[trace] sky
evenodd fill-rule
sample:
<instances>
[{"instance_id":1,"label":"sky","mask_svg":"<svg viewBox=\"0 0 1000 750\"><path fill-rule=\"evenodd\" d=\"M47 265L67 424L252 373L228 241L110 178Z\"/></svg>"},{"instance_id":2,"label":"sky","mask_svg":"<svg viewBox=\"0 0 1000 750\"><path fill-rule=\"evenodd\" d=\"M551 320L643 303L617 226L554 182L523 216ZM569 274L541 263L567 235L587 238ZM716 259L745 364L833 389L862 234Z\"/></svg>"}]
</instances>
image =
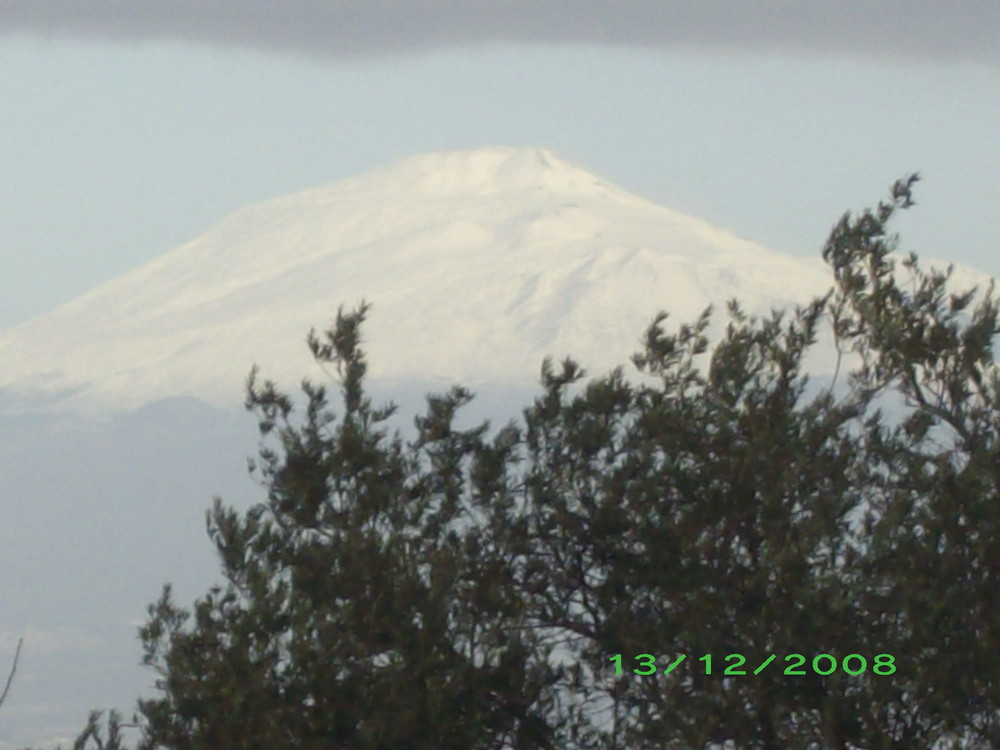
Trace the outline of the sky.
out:
<instances>
[{"instance_id":1,"label":"sky","mask_svg":"<svg viewBox=\"0 0 1000 750\"><path fill-rule=\"evenodd\" d=\"M994 250L1000 220L994 205L1000 164L1000 46L1000 3L971 0L848 2L643 1L381 0L375 2L223 0L0 0L0 329L30 319L192 238L231 211L269 197L336 181L421 151L494 145L540 146L652 200L692 214L785 253L813 256L843 211L862 208L884 196L893 180L919 170L918 207L898 224L906 248L1000 273Z\"/></svg>"}]
</instances>

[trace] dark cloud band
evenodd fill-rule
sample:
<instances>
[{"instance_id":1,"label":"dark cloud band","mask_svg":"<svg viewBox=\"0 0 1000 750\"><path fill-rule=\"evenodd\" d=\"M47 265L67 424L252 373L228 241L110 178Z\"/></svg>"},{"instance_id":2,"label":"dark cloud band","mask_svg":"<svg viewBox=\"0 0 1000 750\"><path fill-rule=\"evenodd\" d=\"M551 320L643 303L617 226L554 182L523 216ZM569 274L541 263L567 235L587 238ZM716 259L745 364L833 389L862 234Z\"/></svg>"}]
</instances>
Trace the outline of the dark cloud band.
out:
<instances>
[{"instance_id":1,"label":"dark cloud band","mask_svg":"<svg viewBox=\"0 0 1000 750\"><path fill-rule=\"evenodd\" d=\"M0 30L19 30L113 39L174 39L245 46L335 57L375 56L421 49L494 41L585 42L663 47L752 49L910 59L961 60L1000 65L1000 3L992 0L839 0L830 3L807 0L179 0L0 0Z\"/></svg>"}]
</instances>

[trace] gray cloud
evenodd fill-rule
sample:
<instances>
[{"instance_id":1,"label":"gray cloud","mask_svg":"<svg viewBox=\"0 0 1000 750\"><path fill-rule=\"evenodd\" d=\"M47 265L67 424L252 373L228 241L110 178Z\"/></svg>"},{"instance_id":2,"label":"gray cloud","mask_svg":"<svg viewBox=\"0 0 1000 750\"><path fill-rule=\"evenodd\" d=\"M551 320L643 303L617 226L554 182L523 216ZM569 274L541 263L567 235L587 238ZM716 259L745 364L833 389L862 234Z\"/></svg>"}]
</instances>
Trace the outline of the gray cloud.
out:
<instances>
[{"instance_id":1,"label":"gray cloud","mask_svg":"<svg viewBox=\"0 0 1000 750\"><path fill-rule=\"evenodd\" d=\"M0 31L27 30L43 33L109 39L175 39L337 57L373 56L455 45L502 41L549 42L591 42L636 46L778 51L920 60L948 60L1000 64L1000 4L994 0L655 0L0 0Z\"/></svg>"}]
</instances>

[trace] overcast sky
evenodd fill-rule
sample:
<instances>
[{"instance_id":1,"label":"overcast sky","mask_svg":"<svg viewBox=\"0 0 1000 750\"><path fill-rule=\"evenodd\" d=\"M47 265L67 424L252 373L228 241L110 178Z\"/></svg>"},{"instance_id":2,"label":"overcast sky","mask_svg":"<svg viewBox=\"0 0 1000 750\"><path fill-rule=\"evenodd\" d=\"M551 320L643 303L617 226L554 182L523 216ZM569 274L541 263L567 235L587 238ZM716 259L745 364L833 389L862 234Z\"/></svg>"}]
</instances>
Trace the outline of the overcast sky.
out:
<instances>
[{"instance_id":1,"label":"overcast sky","mask_svg":"<svg viewBox=\"0 0 1000 750\"><path fill-rule=\"evenodd\" d=\"M859 53L877 57L997 62L1000 58L1000 10L993 0L842 0L836 2L719 0L552 0L529 2L522 0L379 0L371 3L354 0L97 0L2 0L4 26L106 39L182 39L336 57L373 56L424 48L495 41L540 42L587 42L658 47L722 48Z\"/></svg>"},{"instance_id":2,"label":"overcast sky","mask_svg":"<svg viewBox=\"0 0 1000 750\"><path fill-rule=\"evenodd\" d=\"M0 298L0 328L33 317L199 233L227 213L255 200L334 181L418 151L500 144L541 146L651 199L698 216L786 253L813 255L842 210L870 205L900 176L919 169L918 208L900 224L907 247L1000 272L994 252L1000 224L994 204L1000 164L1000 44L1000 4L991 0L798 2L589 0L532 2L505 0L336 2L329 0L0 0Z\"/></svg>"}]
</instances>

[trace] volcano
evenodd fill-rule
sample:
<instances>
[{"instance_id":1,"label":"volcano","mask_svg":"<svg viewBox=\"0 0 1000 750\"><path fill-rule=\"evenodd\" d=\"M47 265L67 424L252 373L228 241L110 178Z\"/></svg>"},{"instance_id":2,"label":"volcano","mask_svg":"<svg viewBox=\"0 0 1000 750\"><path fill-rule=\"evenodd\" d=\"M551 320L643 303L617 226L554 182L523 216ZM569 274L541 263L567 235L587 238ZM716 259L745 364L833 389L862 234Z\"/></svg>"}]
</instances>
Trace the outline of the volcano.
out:
<instances>
[{"instance_id":1,"label":"volcano","mask_svg":"<svg viewBox=\"0 0 1000 750\"><path fill-rule=\"evenodd\" d=\"M663 308L674 323L694 319L706 305L738 297L748 311L762 313L806 301L828 289L831 277L820 260L789 257L632 194L542 149L496 147L416 155L351 179L260 203L232 214L200 236L42 316L0 333L0 387L7 403L29 404L36 409L100 413L132 410L157 400L186 395L217 405L239 404L249 367L258 362L265 376L292 386L304 376L322 377L303 342L308 330L327 327L341 304L350 309L364 299L373 305L363 332L372 381L511 386L536 384L542 357L574 356L591 375L628 361L652 317Z\"/></svg>"}]
</instances>

